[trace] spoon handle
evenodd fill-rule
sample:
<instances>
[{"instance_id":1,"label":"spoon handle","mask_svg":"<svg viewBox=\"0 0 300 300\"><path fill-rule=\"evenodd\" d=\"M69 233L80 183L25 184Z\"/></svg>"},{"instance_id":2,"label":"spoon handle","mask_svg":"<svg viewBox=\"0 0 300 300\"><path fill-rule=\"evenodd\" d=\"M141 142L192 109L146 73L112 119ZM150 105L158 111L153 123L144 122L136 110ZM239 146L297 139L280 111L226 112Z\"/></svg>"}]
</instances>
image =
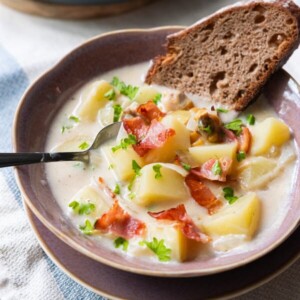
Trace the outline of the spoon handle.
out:
<instances>
[{"instance_id":1,"label":"spoon handle","mask_svg":"<svg viewBox=\"0 0 300 300\"><path fill-rule=\"evenodd\" d=\"M77 161L88 162L89 158L89 155L87 151L81 152L72 152L50 153L43 153L39 152L31 153L0 153L0 168L5 167L21 165L37 163L46 162L69 161Z\"/></svg>"}]
</instances>

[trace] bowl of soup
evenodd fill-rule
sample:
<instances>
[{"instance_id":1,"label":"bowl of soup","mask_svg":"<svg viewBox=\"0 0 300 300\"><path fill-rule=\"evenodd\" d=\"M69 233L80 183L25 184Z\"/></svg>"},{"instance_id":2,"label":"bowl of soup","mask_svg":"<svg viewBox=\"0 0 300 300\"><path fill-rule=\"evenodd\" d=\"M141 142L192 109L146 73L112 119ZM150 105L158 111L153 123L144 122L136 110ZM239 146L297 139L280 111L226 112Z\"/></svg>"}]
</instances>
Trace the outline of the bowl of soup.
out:
<instances>
[{"instance_id":1,"label":"bowl of soup","mask_svg":"<svg viewBox=\"0 0 300 300\"><path fill-rule=\"evenodd\" d=\"M14 147L17 152L31 152L42 151L53 152L84 151L90 146L96 134L104 127L114 122L122 122L118 136L92 151L89 165L79 162L61 162L18 167L16 172L19 185L25 202L46 227L66 243L81 253L110 266L127 271L146 275L178 277L207 275L238 267L262 256L284 241L298 225L300 214L299 134L296 130L300 98L298 84L282 69L275 74L257 101L240 114L192 95L160 86L145 84L143 80L153 57L165 51L163 46L166 36L181 29L177 27L164 27L146 30L127 30L105 34L88 41L70 53L40 78L27 90L17 110L14 127Z\"/></svg>"}]
</instances>

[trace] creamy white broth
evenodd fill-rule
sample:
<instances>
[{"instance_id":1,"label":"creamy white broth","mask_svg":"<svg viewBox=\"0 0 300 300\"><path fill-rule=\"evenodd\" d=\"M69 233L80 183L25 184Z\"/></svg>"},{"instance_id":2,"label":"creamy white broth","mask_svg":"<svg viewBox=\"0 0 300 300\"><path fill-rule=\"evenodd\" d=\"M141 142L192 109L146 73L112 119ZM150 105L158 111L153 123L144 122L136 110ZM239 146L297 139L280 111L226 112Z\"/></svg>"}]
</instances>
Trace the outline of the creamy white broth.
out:
<instances>
[{"instance_id":1,"label":"creamy white broth","mask_svg":"<svg viewBox=\"0 0 300 300\"><path fill-rule=\"evenodd\" d=\"M214 237L211 244L202 248L199 252L198 259L203 259L208 256L221 255L233 255L238 252L248 251L254 248L273 232L281 224L289 206L288 200L289 191L293 181L295 163L286 163L286 167L271 182L265 189L254 189L261 201L262 213L258 231L252 240L247 241L243 235L230 235L218 237ZM75 199L81 189L89 185L102 199L106 199L108 207L112 204L103 193L98 183L98 177L105 178L106 183L113 189L117 181L107 161L103 156L101 149L92 153L92 163L88 166L74 162L62 162L46 165L47 178L54 195L65 214L76 226L83 225L86 219L94 223L96 211L93 215L75 215L68 206L71 201ZM91 143L94 137L104 125L97 122L76 122L68 120L69 116L76 115L83 99L82 98L88 91L90 83L88 83L66 103L56 117L48 134L46 150L51 151L79 151L78 146L83 142ZM102 75L93 81L105 79L109 82L115 75L128 84L143 86L143 78L148 68L149 62L144 63L113 70ZM129 200L129 193L122 185L120 181L121 191L121 198L125 198L120 205L134 217L140 219L146 223L155 224L155 220L148 215L146 210ZM276 115L265 99L261 98L244 113L238 117L244 120L248 113L252 113L259 122L270 116ZM139 256L157 261L149 249L139 246L140 237L131 239L126 255ZM205 208L201 207L192 198L184 203L188 214L196 224L204 218L207 213ZM110 234L103 235L107 239L98 234L90 238L106 240L107 247L114 251L122 251L119 249L115 249L112 241L115 237ZM217 197L221 196L223 185L210 182L209 186ZM210 107L210 104L195 96L189 96L198 107ZM177 202L151 207L157 211L174 207ZM293 142L291 141L284 146L289 154L289 160L293 159ZM236 117L236 113L220 115L225 123ZM174 92L166 88L154 86L160 92ZM239 196L246 192L236 187L235 192ZM115 145L115 141L111 141L106 145ZM65 142L74 140L67 147ZM62 126L66 128L62 134ZM165 237L167 243L168 237Z\"/></svg>"}]
</instances>

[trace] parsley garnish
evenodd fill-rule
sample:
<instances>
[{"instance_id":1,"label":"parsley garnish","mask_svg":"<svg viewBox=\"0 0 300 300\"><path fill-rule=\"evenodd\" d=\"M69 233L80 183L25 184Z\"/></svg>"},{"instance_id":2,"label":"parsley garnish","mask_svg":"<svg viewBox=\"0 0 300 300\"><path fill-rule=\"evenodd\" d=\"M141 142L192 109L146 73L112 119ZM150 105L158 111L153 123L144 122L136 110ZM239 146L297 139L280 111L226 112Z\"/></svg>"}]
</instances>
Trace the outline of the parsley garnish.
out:
<instances>
[{"instance_id":1,"label":"parsley garnish","mask_svg":"<svg viewBox=\"0 0 300 300\"><path fill-rule=\"evenodd\" d=\"M246 119L249 124L250 125L254 125L255 123L255 117L251 114L249 114Z\"/></svg>"},{"instance_id":2,"label":"parsley garnish","mask_svg":"<svg viewBox=\"0 0 300 300\"><path fill-rule=\"evenodd\" d=\"M155 172L155 179L163 178L162 177L162 175L160 170L162 166L163 165L157 164L156 163L153 167L153 171Z\"/></svg>"},{"instance_id":3,"label":"parsley garnish","mask_svg":"<svg viewBox=\"0 0 300 300\"><path fill-rule=\"evenodd\" d=\"M142 241L139 243L141 246L146 245L151 251L155 253L160 261L164 261L165 262L170 260L171 259L170 255L171 253L171 249L167 248L164 244L164 240L163 239L158 241L157 238L154 237L152 242L144 241Z\"/></svg>"},{"instance_id":4,"label":"parsley garnish","mask_svg":"<svg viewBox=\"0 0 300 300\"><path fill-rule=\"evenodd\" d=\"M230 130L234 132L237 136L238 135L242 132L242 120L238 119L236 119L232 121L231 122L224 125L225 128Z\"/></svg>"},{"instance_id":5,"label":"parsley garnish","mask_svg":"<svg viewBox=\"0 0 300 300\"><path fill-rule=\"evenodd\" d=\"M162 95L163 94L159 93L158 94L157 93L153 99L153 101L157 106L159 101L160 103L162 96Z\"/></svg>"},{"instance_id":6,"label":"parsley garnish","mask_svg":"<svg viewBox=\"0 0 300 300\"><path fill-rule=\"evenodd\" d=\"M122 81L118 80L120 79L116 77L113 77L111 84L120 91L121 94L126 96L132 100L133 100L137 93L139 89L140 88L131 85L127 85Z\"/></svg>"},{"instance_id":7,"label":"parsley garnish","mask_svg":"<svg viewBox=\"0 0 300 300\"><path fill-rule=\"evenodd\" d=\"M134 160L132 160L132 168L136 176L140 176L141 174L140 169L141 171L141 168L138 163Z\"/></svg>"},{"instance_id":8,"label":"parsley garnish","mask_svg":"<svg viewBox=\"0 0 300 300\"><path fill-rule=\"evenodd\" d=\"M135 198L136 194L133 192L132 191L129 195L129 197L131 200Z\"/></svg>"},{"instance_id":9,"label":"parsley garnish","mask_svg":"<svg viewBox=\"0 0 300 300\"><path fill-rule=\"evenodd\" d=\"M204 131L209 135L211 135L213 131L211 126L209 125L205 127L200 127L200 130Z\"/></svg>"},{"instance_id":10,"label":"parsley garnish","mask_svg":"<svg viewBox=\"0 0 300 300\"><path fill-rule=\"evenodd\" d=\"M116 146L112 147L112 152L115 152L120 149L126 150L130 145L135 145L137 142L136 137L134 135L130 134L129 134L127 138L121 139L120 144Z\"/></svg>"},{"instance_id":11,"label":"parsley garnish","mask_svg":"<svg viewBox=\"0 0 300 300\"><path fill-rule=\"evenodd\" d=\"M114 240L114 244L115 248L118 248L122 246L123 251L127 251L129 243L128 240L125 239L121 237L118 237L118 238Z\"/></svg>"},{"instance_id":12,"label":"parsley garnish","mask_svg":"<svg viewBox=\"0 0 300 300\"><path fill-rule=\"evenodd\" d=\"M119 195L121 190L120 189L120 185L118 184L117 183L113 192L118 195Z\"/></svg>"},{"instance_id":13,"label":"parsley garnish","mask_svg":"<svg viewBox=\"0 0 300 300\"><path fill-rule=\"evenodd\" d=\"M212 173L215 175L220 175L222 174L222 170L220 162L217 160L216 160L212 167Z\"/></svg>"},{"instance_id":14,"label":"parsley garnish","mask_svg":"<svg viewBox=\"0 0 300 300\"><path fill-rule=\"evenodd\" d=\"M79 123L80 119L77 117L73 115L71 115L70 117L69 115L69 120L73 121L77 123Z\"/></svg>"},{"instance_id":15,"label":"parsley garnish","mask_svg":"<svg viewBox=\"0 0 300 300\"><path fill-rule=\"evenodd\" d=\"M95 205L92 203L80 203L76 201L71 201L73 202L69 203L69 207L73 209L73 211L79 214L80 215L84 215L82 214L88 215L93 211L95 210Z\"/></svg>"},{"instance_id":16,"label":"parsley garnish","mask_svg":"<svg viewBox=\"0 0 300 300\"><path fill-rule=\"evenodd\" d=\"M104 96L106 98L110 101L114 101L116 98L116 94L114 89L112 87L112 89L105 93Z\"/></svg>"},{"instance_id":17,"label":"parsley garnish","mask_svg":"<svg viewBox=\"0 0 300 300\"><path fill-rule=\"evenodd\" d=\"M86 220L85 223L85 225L80 225L79 227L82 232L87 235L89 235L93 232L94 228L94 227L89 220Z\"/></svg>"},{"instance_id":18,"label":"parsley garnish","mask_svg":"<svg viewBox=\"0 0 300 300\"><path fill-rule=\"evenodd\" d=\"M191 170L191 166L190 165L185 163L181 163L182 167L187 171L190 171Z\"/></svg>"},{"instance_id":19,"label":"parsley garnish","mask_svg":"<svg viewBox=\"0 0 300 300\"><path fill-rule=\"evenodd\" d=\"M113 105L114 113L113 122L118 122L122 113L122 109L121 105L117 104L115 105Z\"/></svg>"},{"instance_id":20,"label":"parsley garnish","mask_svg":"<svg viewBox=\"0 0 300 300\"><path fill-rule=\"evenodd\" d=\"M114 164L111 163L108 168L110 170L114 168Z\"/></svg>"},{"instance_id":21,"label":"parsley garnish","mask_svg":"<svg viewBox=\"0 0 300 300\"><path fill-rule=\"evenodd\" d=\"M63 125L61 129L61 133L63 134L66 130L69 130L73 128L73 126L69 125Z\"/></svg>"},{"instance_id":22,"label":"parsley garnish","mask_svg":"<svg viewBox=\"0 0 300 300\"><path fill-rule=\"evenodd\" d=\"M85 142L81 143L78 147L79 149L84 150L88 149L90 146L87 142Z\"/></svg>"},{"instance_id":23,"label":"parsley garnish","mask_svg":"<svg viewBox=\"0 0 300 300\"><path fill-rule=\"evenodd\" d=\"M222 113L226 113L229 111L227 109L221 108L217 108L217 110L216 108L217 112Z\"/></svg>"},{"instance_id":24,"label":"parsley garnish","mask_svg":"<svg viewBox=\"0 0 300 300\"><path fill-rule=\"evenodd\" d=\"M236 155L237 161L239 162L246 158L246 155L244 151L239 151Z\"/></svg>"},{"instance_id":25,"label":"parsley garnish","mask_svg":"<svg viewBox=\"0 0 300 300\"><path fill-rule=\"evenodd\" d=\"M232 188L230 187L225 187L224 189L223 187L224 198L230 203L228 204L232 204L239 198L236 196L234 196L234 192Z\"/></svg>"}]
</instances>

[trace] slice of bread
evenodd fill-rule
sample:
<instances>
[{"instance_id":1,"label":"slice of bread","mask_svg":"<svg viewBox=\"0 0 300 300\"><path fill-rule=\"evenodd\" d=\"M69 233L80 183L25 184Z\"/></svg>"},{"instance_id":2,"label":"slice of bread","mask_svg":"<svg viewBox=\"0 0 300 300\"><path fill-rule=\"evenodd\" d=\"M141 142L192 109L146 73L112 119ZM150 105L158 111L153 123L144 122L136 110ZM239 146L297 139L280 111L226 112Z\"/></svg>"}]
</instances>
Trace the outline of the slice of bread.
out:
<instances>
[{"instance_id":1,"label":"slice of bread","mask_svg":"<svg viewBox=\"0 0 300 300\"><path fill-rule=\"evenodd\" d=\"M279 0L266 2L260 1L254 1L229 7L224 9L186 29L167 37L167 54L155 58L149 70L145 81L149 84L153 83L177 89L182 92L195 94L231 109L242 110L257 96L269 77L280 67L284 64L299 44L300 8L291 1Z\"/></svg>"}]
</instances>

